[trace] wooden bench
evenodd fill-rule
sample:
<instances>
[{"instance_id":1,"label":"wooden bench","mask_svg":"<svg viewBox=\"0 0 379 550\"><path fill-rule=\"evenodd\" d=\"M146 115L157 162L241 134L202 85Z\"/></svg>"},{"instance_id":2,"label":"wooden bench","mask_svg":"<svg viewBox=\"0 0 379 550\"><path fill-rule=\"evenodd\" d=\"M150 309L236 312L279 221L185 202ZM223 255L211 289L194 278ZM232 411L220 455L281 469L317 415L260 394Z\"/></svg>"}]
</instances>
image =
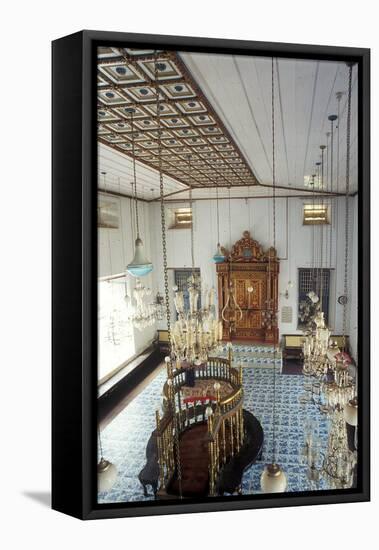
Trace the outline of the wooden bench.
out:
<instances>
[{"instance_id":1,"label":"wooden bench","mask_svg":"<svg viewBox=\"0 0 379 550\"><path fill-rule=\"evenodd\" d=\"M168 331L166 330L157 330L158 335L157 342L159 350L161 353L166 355L169 351L168 338Z\"/></svg>"},{"instance_id":2,"label":"wooden bench","mask_svg":"<svg viewBox=\"0 0 379 550\"><path fill-rule=\"evenodd\" d=\"M282 336L282 353L283 361L291 360L295 360L299 361L303 360L303 346L305 339L304 335L295 335L287 334Z\"/></svg>"}]
</instances>

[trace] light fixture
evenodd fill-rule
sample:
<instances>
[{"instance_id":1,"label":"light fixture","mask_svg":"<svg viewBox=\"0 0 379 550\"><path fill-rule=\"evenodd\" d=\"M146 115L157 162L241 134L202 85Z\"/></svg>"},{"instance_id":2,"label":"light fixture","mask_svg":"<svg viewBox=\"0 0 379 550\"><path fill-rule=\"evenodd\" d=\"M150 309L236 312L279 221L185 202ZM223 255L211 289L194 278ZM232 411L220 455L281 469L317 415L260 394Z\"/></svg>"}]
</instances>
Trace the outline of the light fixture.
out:
<instances>
[{"instance_id":1,"label":"light fixture","mask_svg":"<svg viewBox=\"0 0 379 550\"><path fill-rule=\"evenodd\" d=\"M117 478L117 470L114 464L104 458L102 448L100 433L100 429L98 429L98 435L100 451L100 460L97 465L97 484L98 492L108 492L113 486Z\"/></svg>"},{"instance_id":2,"label":"light fixture","mask_svg":"<svg viewBox=\"0 0 379 550\"><path fill-rule=\"evenodd\" d=\"M358 424L358 399L359 398L355 397L353 399L349 400L349 401L345 407L344 410L345 421L350 425L356 427Z\"/></svg>"},{"instance_id":3,"label":"light fixture","mask_svg":"<svg viewBox=\"0 0 379 550\"><path fill-rule=\"evenodd\" d=\"M316 321L316 332L311 340L306 342L307 348L304 348L304 356L309 351L308 347L311 343L310 356L313 354L315 362L309 373L318 376L322 375L321 391L323 391L325 404L319 408L330 415L330 425L327 448L324 454L322 465L318 470L313 465L307 464L312 471L308 477L318 473L323 475L328 484L329 488L336 489L348 488L353 485L357 458L357 453L349 449L346 426L346 422L355 427L355 449L357 445L358 401L356 396L357 378L354 382L347 365L343 360L330 359L327 354L328 344L325 338L321 338L322 332L327 330L323 321L323 313L319 311ZM351 110L352 64L348 64L349 74L346 133L346 183L345 222L344 295L347 299L348 285L349 211L350 146ZM347 313L346 308L347 300L343 302L343 327L344 349L346 346L345 341ZM336 119L334 115L328 119L333 123ZM322 284L320 290L320 303L322 303ZM312 442L310 442L308 451L312 451ZM310 361L305 357L304 366ZM318 346L318 350L312 349L312 346Z\"/></svg>"},{"instance_id":4,"label":"light fixture","mask_svg":"<svg viewBox=\"0 0 379 550\"><path fill-rule=\"evenodd\" d=\"M223 252L222 251L220 243L219 226L219 206L218 191L218 187L216 187L216 197L217 219L217 240L218 238L216 252L213 257L213 260L216 264L221 263L225 261L225 256Z\"/></svg>"},{"instance_id":5,"label":"light fixture","mask_svg":"<svg viewBox=\"0 0 379 550\"><path fill-rule=\"evenodd\" d=\"M172 340L172 352L177 361L185 361L191 364L198 362L206 362L210 353L216 350L222 337L222 323L215 318L214 311L214 303L215 291L213 288L204 292L203 308L199 306L199 301L202 291L201 278L195 275L194 258L194 244L193 225L191 225L191 256L192 272L188 282L189 307L186 307L183 290L174 287L175 296L174 303L178 316L178 320L174 323L171 334ZM190 183L189 193L190 199L190 207L192 212L192 187ZM191 174L191 165L190 156L188 157L189 167L188 173Z\"/></svg>"},{"instance_id":6,"label":"light fixture","mask_svg":"<svg viewBox=\"0 0 379 550\"><path fill-rule=\"evenodd\" d=\"M274 343L273 366L273 422L272 445L272 462L266 465L262 473L260 481L262 492L267 493L278 493L285 492L287 488L287 478L283 470L276 460L276 346ZM273 249L276 250L276 202L275 155L275 110L274 65L274 59L272 56L271 73L271 85L272 129L272 195L273 217ZM272 310L268 312L273 321L275 320L276 312ZM269 264L269 271L272 269ZM269 263L271 258L269 254Z\"/></svg>"},{"instance_id":7,"label":"light fixture","mask_svg":"<svg viewBox=\"0 0 379 550\"><path fill-rule=\"evenodd\" d=\"M135 203L136 228L137 236L135 242L135 251L133 259L127 266L126 269L129 274L135 277L141 277L145 276L152 271L153 267L152 263L146 258L142 239L140 238L139 229L138 204L137 192L136 169L135 146L134 142L135 138L134 130L133 115L135 112L135 108L127 108L126 110L130 115L131 124L132 146L133 179L134 187Z\"/></svg>"},{"instance_id":8,"label":"light fixture","mask_svg":"<svg viewBox=\"0 0 379 550\"><path fill-rule=\"evenodd\" d=\"M261 488L264 493L278 493L285 492L287 487L287 479L285 474L280 465L275 463L271 463L266 465L260 479Z\"/></svg>"},{"instance_id":9,"label":"light fixture","mask_svg":"<svg viewBox=\"0 0 379 550\"><path fill-rule=\"evenodd\" d=\"M294 283L293 285L292 281L288 281L285 291L279 294L282 296L286 299L289 299L289 292L292 287L293 289ZM248 289L247 289L248 291L250 290Z\"/></svg>"},{"instance_id":10,"label":"light fixture","mask_svg":"<svg viewBox=\"0 0 379 550\"><path fill-rule=\"evenodd\" d=\"M155 305L148 303L148 299L151 295L151 289L145 287L141 282L138 277L133 292L133 296L135 303L132 307L131 320L135 328L139 330L143 330L154 323L156 319L155 310Z\"/></svg>"},{"instance_id":11,"label":"light fixture","mask_svg":"<svg viewBox=\"0 0 379 550\"><path fill-rule=\"evenodd\" d=\"M117 478L117 470L114 464L103 458L102 457L97 466L98 482L98 492L108 492L113 486Z\"/></svg>"},{"instance_id":12,"label":"light fixture","mask_svg":"<svg viewBox=\"0 0 379 550\"><path fill-rule=\"evenodd\" d=\"M224 306L221 312L221 316L224 323L228 325L229 341L231 341L232 334L235 330L237 323L242 320L243 314L241 307L240 307L236 298L235 285L233 284L233 280L231 276L232 272L232 249L231 216L231 206L230 187L229 185L228 190L229 237L230 249L228 260L228 283L226 291L226 297ZM226 317L226 311L228 311L228 315Z\"/></svg>"}]
</instances>

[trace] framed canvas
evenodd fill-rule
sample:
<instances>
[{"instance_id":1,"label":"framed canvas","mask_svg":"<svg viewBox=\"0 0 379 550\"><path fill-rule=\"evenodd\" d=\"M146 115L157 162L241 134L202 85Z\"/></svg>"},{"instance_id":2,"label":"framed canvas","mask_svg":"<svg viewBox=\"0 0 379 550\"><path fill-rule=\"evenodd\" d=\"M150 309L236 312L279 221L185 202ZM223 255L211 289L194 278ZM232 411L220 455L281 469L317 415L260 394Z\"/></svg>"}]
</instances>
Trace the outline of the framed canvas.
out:
<instances>
[{"instance_id":1,"label":"framed canvas","mask_svg":"<svg viewBox=\"0 0 379 550\"><path fill-rule=\"evenodd\" d=\"M56 510L85 519L367 501L370 497L370 53L368 49L90 31L84 31L53 41L53 269L52 506Z\"/></svg>"}]
</instances>

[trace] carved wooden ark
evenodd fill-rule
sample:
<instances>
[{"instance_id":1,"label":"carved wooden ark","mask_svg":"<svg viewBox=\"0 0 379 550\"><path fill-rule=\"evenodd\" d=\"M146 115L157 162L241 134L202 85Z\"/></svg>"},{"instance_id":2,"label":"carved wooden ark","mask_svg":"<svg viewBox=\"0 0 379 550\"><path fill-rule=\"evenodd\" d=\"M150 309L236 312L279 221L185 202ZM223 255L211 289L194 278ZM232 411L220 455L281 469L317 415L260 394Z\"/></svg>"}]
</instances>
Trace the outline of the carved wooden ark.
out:
<instances>
[{"instance_id":1,"label":"carved wooden ark","mask_svg":"<svg viewBox=\"0 0 379 550\"><path fill-rule=\"evenodd\" d=\"M243 237L234 244L230 252L224 250L225 262L217 264L219 317L223 322L223 331L224 339L235 341L240 340L267 343L278 343L277 317L278 303L278 285L279 263L275 249L271 247L265 252L259 243L251 238L249 231L244 231Z\"/></svg>"}]
</instances>

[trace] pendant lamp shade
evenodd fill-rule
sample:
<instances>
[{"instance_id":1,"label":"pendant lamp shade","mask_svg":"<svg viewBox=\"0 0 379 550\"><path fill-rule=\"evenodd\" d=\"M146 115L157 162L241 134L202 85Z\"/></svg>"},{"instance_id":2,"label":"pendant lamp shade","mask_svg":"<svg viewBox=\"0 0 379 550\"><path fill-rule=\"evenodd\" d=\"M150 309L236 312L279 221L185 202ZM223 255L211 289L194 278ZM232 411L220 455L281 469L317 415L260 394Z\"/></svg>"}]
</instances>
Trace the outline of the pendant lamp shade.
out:
<instances>
[{"instance_id":1,"label":"pendant lamp shade","mask_svg":"<svg viewBox=\"0 0 379 550\"><path fill-rule=\"evenodd\" d=\"M221 263L225 261L225 255L222 253L220 243L218 243L216 252L213 257L213 260L215 264Z\"/></svg>"},{"instance_id":2,"label":"pendant lamp shade","mask_svg":"<svg viewBox=\"0 0 379 550\"><path fill-rule=\"evenodd\" d=\"M137 237L135 243L135 250L134 257L131 263L127 265L126 269L129 274L135 277L143 277L152 271L153 267L152 263L145 257L143 243L139 235L139 226L138 205L137 190L136 167L136 162L134 142L135 138L133 116L135 111L133 107L127 110L130 114L130 122L132 133L132 148L133 170L133 182L134 188L135 210L136 232Z\"/></svg>"},{"instance_id":3,"label":"pendant lamp shade","mask_svg":"<svg viewBox=\"0 0 379 550\"><path fill-rule=\"evenodd\" d=\"M117 476L117 470L114 464L103 458L102 457L97 466L98 480L98 492L106 492L110 490L113 486L116 480Z\"/></svg>"},{"instance_id":4,"label":"pendant lamp shade","mask_svg":"<svg viewBox=\"0 0 379 550\"><path fill-rule=\"evenodd\" d=\"M129 274L135 277L141 277L146 275L153 270L153 266L151 262L147 259L145 255L143 243L139 236L137 237L135 244L135 250L134 257L131 263L127 265L126 269Z\"/></svg>"},{"instance_id":5,"label":"pendant lamp shade","mask_svg":"<svg viewBox=\"0 0 379 550\"><path fill-rule=\"evenodd\" d=\"M286 476L284 472L278 464L273 463L271 464L267 464L261 476L261 486L262 492L267 493L278 493L285 492L287 487L287 480Z\"/></svg>"},{"instance_id":6,"label":"pendant lamp shade","mask_svg":"<svg viewBox=\"0 0 379 550\"><path fill-rule=\"evenodd\" d=\"M355 398L350 400L344 409L344 413L345 421L350 425L356 427L358 424L358 402L357 398Z\"/></svg>"}]
</instances>

